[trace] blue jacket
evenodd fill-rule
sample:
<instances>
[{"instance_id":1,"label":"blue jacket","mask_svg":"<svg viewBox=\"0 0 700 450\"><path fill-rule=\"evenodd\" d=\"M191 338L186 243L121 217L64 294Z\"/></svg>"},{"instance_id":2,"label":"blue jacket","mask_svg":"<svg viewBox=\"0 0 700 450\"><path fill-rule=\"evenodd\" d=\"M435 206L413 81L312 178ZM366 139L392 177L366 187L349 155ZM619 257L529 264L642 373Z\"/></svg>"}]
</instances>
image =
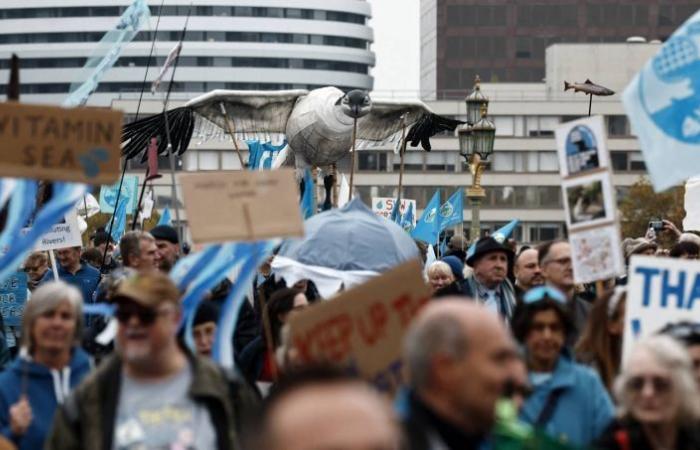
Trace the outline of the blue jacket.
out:
<instances>
[{"instance_id":1,"label":"blue jacket","mask_svg":"<svg viewBox=\"0 0 700 450\"><path fill-rule=\"evenodd\" d=\"M21 450L43 449L45 439L50 429L57 406L69 393L90 371L91 364L87 354L81 348L75 348L69 366L60 371L52 370L45 366L19 357L0 375L0 433L15 444ZM19 401L23 386L26 386L26 392L32 412L33 419L24 436L14 436L11 431L10 424L10 407Z\"/></svg>"},{"instance_id":2,"label":"blue jacket","mask_svg":"<svg viewBox=\"0 0 700 450\"><path fill-rule=\"evenodd\" d=\"M82 261L81 268L74 274L70 273L58 263L58 278L63 281L79 289L83 295L83 300L86 304L94 302L94 294L97 289L101 277L99 270ZM38 284L54 281L53 271L48 269Z\"/></svg>"},{"instance_id":3,"label":"blue jacket","mask_svg":"<svg viewBox=\"0 0 700 450\"><path fill-rule=\"evenodd\" d=\"M560 391L556 405L550 418L544 427L544 431L552 437L564 440L568 443L581 446L587 445L599 437L612 421L614 417L614 408L611 400L598 375L590 368L573 362L566 349L560 356L551 378L543 384L536 386L532 395L525 401L519 417L525 422L534 425L544 408L551 393L555 391Z\"/></svg>"}]
</instances>

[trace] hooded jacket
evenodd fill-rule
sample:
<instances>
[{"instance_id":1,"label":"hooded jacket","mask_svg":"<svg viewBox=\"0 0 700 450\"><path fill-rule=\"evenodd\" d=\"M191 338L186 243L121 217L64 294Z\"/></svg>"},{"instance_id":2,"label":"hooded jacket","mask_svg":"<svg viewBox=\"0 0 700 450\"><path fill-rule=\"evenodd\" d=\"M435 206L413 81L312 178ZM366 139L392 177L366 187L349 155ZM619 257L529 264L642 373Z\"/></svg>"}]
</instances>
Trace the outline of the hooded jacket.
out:
<instances>
[{"instance_id":1,"label":"hooded jacket","mask_svg":"<svg viewBox=\"0 0 700 450\"><path fill-rule=\"evenodd\" d=\"M0 376L0 431L4 437L10 440L20 449L41 449L50 429L57 406L63 402L73 388L87 375L91 368L90 358L81 348L74 348L69 365L60 370L51 369L43 365L19 356ZM19 401L23 391L25 391L31 408L33 419L25 434L21 436L17 436L12 433L10 426L10 407Z\"/></svg>"}]
</instances>

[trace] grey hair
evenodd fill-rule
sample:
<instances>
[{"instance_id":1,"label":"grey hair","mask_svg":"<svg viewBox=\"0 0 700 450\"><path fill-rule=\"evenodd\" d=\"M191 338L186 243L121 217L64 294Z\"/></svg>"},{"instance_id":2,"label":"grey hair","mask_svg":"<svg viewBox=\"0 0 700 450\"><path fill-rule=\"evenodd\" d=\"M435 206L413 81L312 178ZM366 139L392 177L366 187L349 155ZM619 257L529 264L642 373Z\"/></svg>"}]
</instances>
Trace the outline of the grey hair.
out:
<instances>
[{"instance_id":1,"label":"grey hair","mask_svg":"<svg viewBox=\"0 0 700 450\"><path fill-rule=\"evenodd\" d=\"M467 339L463 324L456 318L444 315L439 315L423 321L418 321L410 328L405 337L404 344L404 355L409 373L409 384L412 388L417 389L428 387L431 381L432 360L436 354L443 354L455 359L461 358L467 353Z\"/></svg>"},{"instance_id":2,"label":"grey hair","mask_svg":"<svg viewBox=\"0 0 700 450\"><path fill-rule=\"evenodd\" d=\"M140 256L141 252L140 247L140 242L143 240L151 242L155 242L155 238L150 233L145 231L134 230L128 232L123 235L119 243L120 253L125 266L130 266L132 256Z\"/></svg>"},{"instance_id":3,"label":"grey hair","mask_svg":"<svg viewBox=\"0 0 700 450\"><path fill-rule=\"evenodd\" d=\"M700 394L694 377L691 359L684 347L672 338L664 335L654 335L643 339L636 344L632 352L645 351L663 367L668 370L671 376L673 389L680 402L678 417L679 421L684 424L695 424L700 418ZM629 361L626 361L622 372L615 381L614 388L614 394L618 401L618 413L623 417L630 413L630 398L626 388L629 378Z\"/></svg>"},{"instance_id":4,"label":"grey hair","mask_svg":"<svg viewBox=\"0 0 700 450\"><path fill-rule=\"evenodd\" d=\"M697 234L691 233L686 232L681 234L678 240L679 243L684 242L691 242L699 246L700 246L700 236L696 235Z\"/></svg>"},{"instance_id":5,"label":"grey hair","mask_svg":"<svg viewBox=\"0 0 700 450\"><path fill-rule=\"evenodd\" d=\"M75 313L76 320L75 335L74 341L76 345L80 345L83 327L83 300L81 291L75 287L59 280L46 283L38 287L32 294L30 300L26 302L25 309L23 313L21 342L22 346L29 354L33 354L34 350L34 344L32 336L32 329L37 318L48 312L55 310L63 302L68 301Z\"/></svg>"}]
</instances>

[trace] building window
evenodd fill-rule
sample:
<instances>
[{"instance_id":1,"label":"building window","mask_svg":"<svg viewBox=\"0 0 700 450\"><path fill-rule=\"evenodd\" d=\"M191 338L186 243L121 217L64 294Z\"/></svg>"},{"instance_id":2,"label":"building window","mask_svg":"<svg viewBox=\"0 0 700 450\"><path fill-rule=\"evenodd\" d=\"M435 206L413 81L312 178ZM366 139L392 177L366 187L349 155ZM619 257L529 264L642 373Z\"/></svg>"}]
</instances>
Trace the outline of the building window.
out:
<instances>
[{"instance_id":1,"label":"building window","mask_svg":"<svg viewBox=\"0 0 700 450\"><path fill-rule=\"evenodd\" d=\"M629 156L630 160L630 168L629 166L630 171L646 171L646 167L645 162L641 153L639 152L631 152Z\"/></svg>"},{"instance_id":2,"label":"building window","mask_svg":"<svg viewBox=\"0 0 700 450\"><path fill-rule=\"evenodd\" d=\"M611 158L612 169L619 172L628 170L628 153L626 152L613 151L609 153Z\"/></svg>"},{"instance_id":3,"label":"building window","mask_svg":"<svg viewBox=\"0 0 700 450\"><path fill-rule=\"evenodd\" d=\"M628 121L626 115L613 115L611 116L607 116L608 134L610 136L629 136L628 127Z\"/></svg>"},{"instance_id":4,"label":"building window","mask_svg":"<svg viewBox=\"0 0 700 450\"><path fill-rule=\"evenodd\" d=\"M363 171L376 171L385 172L387 168L387 153L385 152L363 150L358 152L358 170Z\"/></svg>"}]
</instances>

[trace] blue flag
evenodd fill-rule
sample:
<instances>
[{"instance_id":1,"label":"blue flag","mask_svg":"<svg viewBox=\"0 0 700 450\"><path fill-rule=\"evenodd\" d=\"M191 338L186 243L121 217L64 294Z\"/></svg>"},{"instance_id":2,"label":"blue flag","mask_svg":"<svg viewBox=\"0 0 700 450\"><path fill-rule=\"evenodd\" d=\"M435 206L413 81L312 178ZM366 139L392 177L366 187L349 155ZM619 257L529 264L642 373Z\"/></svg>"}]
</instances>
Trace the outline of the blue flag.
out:
<instances>
[{"instance_id":1,"label":"blue flag","mask_svg":"<svg viewBox=\"0 0 700 450\"><path fill-rule=\"evenodd\" d=\"M428 203L411 235L415 239L431 244L437 244L439 236L440 230L441 217L438 211L440 207L440 190L438 189Z\"/></svg>"},{"instance_id":2,"label":"blue flag","mask_svg":"<svg viewBox=\"0 0 700 450\"><path fill-rule=\"evenodd\" d=\"M664 190L700 173L700 10L676 30L626 88L622 96L623 105L630 120L632 131L639 139L641 148L652 183L656 192Z\"/></svg>"},{"instance_id":3,"label":"blue flag","mask_svg":"<svg viewBox=\"0 0 700 450\"><path fill-rule=\"evenodd\" d=\"M448 250L448 237L449 236L445 235L440 245L439 250L439 254L441 258L444 257Z\"/></svg>"},{"instance_id":4,"label":"blue flag","mask_svg":"<svg viewBox=\"0 0 700 450\"><path fill-rule=\"evenodd\" d=\"M163 212L157 224L157 226L161 225L165 225L172 226L172 222L171 215L169 208L170 207L166 207Z\"/></svg>"},{"instance_id":5,"label":"blue flag","mask_svg":"<svg viewBox=\"0 0 700 450\"><path fill-rule=\"evenodd\" d=\"M441 207L440 212L441 219L440 232L447 228L463 222L463 193L462 189L458 189Z\"/></svg>"},{"instance_id":6,"label":"blue flag","mask_svg":"<svg viewBox=\"0 0 700 450\"><path fill-rule=\"evenodd\" d=\"M396 223L400 225L401 223L400 205L401 201L398 197L394 200L394 204L391 212L390 219L391 221Z\"/></svg>"},{"instance_id":7,"label":"blue flag","mask_svg":"<svg viewBox=\"0 0 700 450\"><path fill-rule=\"evenodd\" d=\"M287 143L285 140L281 145L276 146L269 142L262 143L258 140L246 140L249 151L248 170L270 170L275 157L286 147Z\"/></svg>"},{"instance_id":8,"label":"blue flag","mask_svg":"<svg viewBox=\"0 0 700 450\"><path fill-rule=\"evenodd\" d=\"M502 244L511 236L513 232L520 222L520 219L515 219L499 229L491 235L496 241ZM476 248L476 239L470 246L467 252L467 259L473 255Z\"/></svg>"},{"instance_id":9,"label":"blue flag","mask_svg":"<svg viewBox=\"0 0 700 450\"><path fill-rule=\"evenodd\" d=\"M311 175L311 171L307 168L304 174L304 190L302 194L301 204L300 204L302 216L305 219L307 219L314 215L315 211L314 198L314 191L315 187L314 182Z\"/></svg>"},{"instance_id":10,"label":"blue flag","mask_svg":"<svg viewBox=\"0 0 700 450\"><path fill-rule=\"evenodd\" d=\"M127 205L129 202L129 198L121 198L114 213L114 221L111 229L110 234L114 242L119 242L125 230L127 221L126 214Z\"/></svg>"},{"instance_id":11,"label":"blue flag","mask_svg":"<svg viewBox=\"0 0 700 450\"><path fill-rule=\"evenodd\" d=\"M405 214L401 217L400 224L401 227L410 234L414 228L413 221L414 223L414 218L413 203L409 203L408 208Z\"/></svg>"}]
</instances>

